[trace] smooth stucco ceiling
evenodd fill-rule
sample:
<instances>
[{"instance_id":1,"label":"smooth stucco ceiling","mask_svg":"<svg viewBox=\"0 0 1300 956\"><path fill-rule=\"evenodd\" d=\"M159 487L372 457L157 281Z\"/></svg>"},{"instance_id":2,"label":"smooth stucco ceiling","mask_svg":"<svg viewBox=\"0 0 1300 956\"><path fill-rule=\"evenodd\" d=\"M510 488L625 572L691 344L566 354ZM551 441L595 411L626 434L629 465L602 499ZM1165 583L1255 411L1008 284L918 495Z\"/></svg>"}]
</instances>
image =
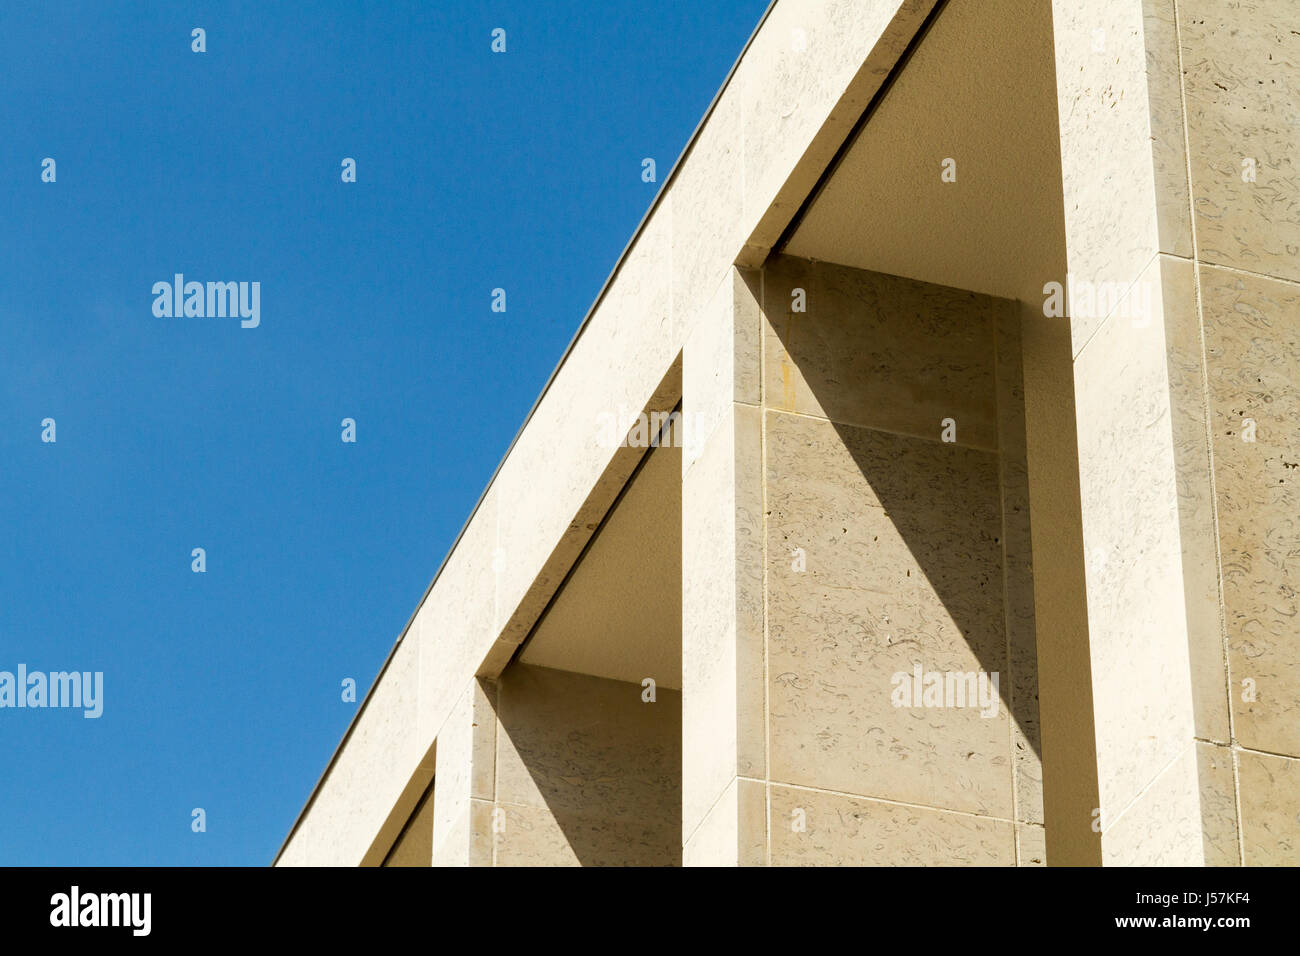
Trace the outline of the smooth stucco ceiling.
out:
<instances>
[{"instance_id":1,"label":"smooth stucco ceiling","mask_svg":"<svg viewBox=\"0 0 1300 956\"><path fill-rule=\"evenodd\" d=\"M681 508L680 503L681 449L665 447L651 452L532 634L519 658L523 663L637 683L650 676L662 687L679 689L681 662Z\"/></svg>"},{"instance_id":2,"label":"smooth stucco ceiling","mask_svg":"<svg viewBox=\"0 0 1300 956\"><path fill-rule=\"evenodd\" d=\"M1050 4L1037 0L953 0L947 4L790 237L785 253L1011 298L1039 297L1045 281L1063 281L1058 257L1064 232ZM940 181L945 158L956 160L956 183Z\"/></svg>"}]
</instances>

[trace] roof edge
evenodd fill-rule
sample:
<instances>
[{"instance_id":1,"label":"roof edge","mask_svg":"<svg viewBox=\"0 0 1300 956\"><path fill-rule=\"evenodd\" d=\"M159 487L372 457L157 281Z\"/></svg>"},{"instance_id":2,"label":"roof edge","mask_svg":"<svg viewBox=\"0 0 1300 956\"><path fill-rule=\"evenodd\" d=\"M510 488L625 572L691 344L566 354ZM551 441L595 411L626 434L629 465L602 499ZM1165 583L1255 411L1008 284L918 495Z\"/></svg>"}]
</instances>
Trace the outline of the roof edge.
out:
<instances>
[{"instance_id":1,"label":"roof edge","mask_svg":"<svg viewBox=\"0 0 1300 956\"><path fill-rule=\"evenodd\" d=\"M577 344L631 252L684 164L754 41L779 0L771 0L708 106L600 289L558 362L497 465L412 613L395 641L352 719L271 862L271 866L277 865L306 816L357 725L369 702L419 612L476 515L513 450Z\"/></svg>"}]
</instances>

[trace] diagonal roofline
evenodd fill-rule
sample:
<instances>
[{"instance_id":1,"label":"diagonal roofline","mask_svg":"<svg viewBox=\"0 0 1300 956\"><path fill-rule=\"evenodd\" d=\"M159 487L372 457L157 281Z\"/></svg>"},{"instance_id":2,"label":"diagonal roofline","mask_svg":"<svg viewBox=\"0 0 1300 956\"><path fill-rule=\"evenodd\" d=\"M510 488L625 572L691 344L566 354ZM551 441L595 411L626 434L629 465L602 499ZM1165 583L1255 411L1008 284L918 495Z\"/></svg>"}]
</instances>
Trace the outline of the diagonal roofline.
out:
<instances>
[{"instance_id":1,"label":"diagonal roofline","mask_svg":"<svg viewBox=\"0 0 1300 956\"><path fill-rule=\"evenodd\" d=\"M364 711L419 612L476 515L513 450L565 364L628 257L696 143L744 58L778 1L771 0L673 165L586 313L558 362L497 465L475 504L389 652L297 816L271 863L277 864L313 804L322 786L350 738Z\"/></svg>"}]
</instances>

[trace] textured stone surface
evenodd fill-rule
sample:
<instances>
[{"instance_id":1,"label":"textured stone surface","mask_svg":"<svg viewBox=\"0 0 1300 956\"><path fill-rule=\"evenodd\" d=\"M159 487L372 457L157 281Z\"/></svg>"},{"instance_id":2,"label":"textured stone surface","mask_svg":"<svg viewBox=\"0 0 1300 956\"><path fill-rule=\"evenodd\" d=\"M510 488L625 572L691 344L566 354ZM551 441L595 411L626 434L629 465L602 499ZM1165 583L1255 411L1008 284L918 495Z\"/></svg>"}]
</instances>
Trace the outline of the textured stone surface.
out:
<instances>
[{"instance_id":1,"label":"textured stone surface","mask_svg":"<svg viewBox=\"0 0 1300 956\"><path fill-rule=\"evenodd\" d=\"M733 81L743 96L745 219L751 225L754 243L764 252L772 246L888 74L934 4L934 0L883 0L864 4L858 0L803 0L777 3L743 59Z\"/></svg>"},{"instance_id":2,"label":"textured stone surface","mask_svg":"<svg viewBox=\"0 0 1300 956\"><path fill-rule=\"evenodd\" d=\"M1117 815L1189 745L1194 734L1175 461L1170 410L1170 391L1159 288L1159 261L1141 281L1156 286L1148 316L1135 320L1115 314L1104 324L1075 361L1075 374L1082 522L1087 570L1087 602L1101 807L1108 818Z\"/></svg>"},{"instance_id":3,"label":"textured stone surface","mask_svg":"<svg viewBox=\"0 0 1300 956\"><path fill-rule=\"evenodd\" d=\"M1091 829L1093 810L1098 806L1091 656L1088 627L1086 577L1078 479L1078 454L1071 332L1065 319L1044 316L1041 309L1026 304L1021 310L1027 439L1032 467L1029 471L1040 720L1042 728L1043 796L1047 851L1054 865L1100 865L1100 836Z\"/></svg>"},{"instance_id":4,"label":"textured stone surface","mask_svg":"<svg viewBox=\"0 0 1300 956\"><path fill-rule=\"evenodd\" d=\"M757 405L760 400L760 308L758 298L762 274L732 270L713 293L708 306L689 333L682 353L684 414L687 423L681 471L685 474L709 442L717 428L729 417L733 402Z\"/></svg>"},{"instance_id":5,"label":"textured stone surface","mask_svg":"<svg viewBox=\"0 0 1300 956\"><path fill-rule=\"evenodd\" d=\"M1171 419L1175 458L1185 603L1196 732L1200 738L1224 742L1229 740L1228 693L1223 626L1220 606L1218 548L1214 519L1201 325L1196 293L1196 280L1192 263L1164 256L1159 259L1170 392Z\"/></svg>"},{"instance_id":6,"label":"textured stone surface","mask_svg":"<svg viewBox=\"0 0 1300 956\"><path fill-rule=\"evenodd\" d=\"M688 423L682 485L683 699L683 838L687 840L686 862L736 864L736 774L763 777L766 765L765 744L762 554L761 417L755 405L760 399L759 340L761 273L732 270L717 288L702 320L689 334L683 354L683 409ZM731 809L719 810L719 800Z\"/></svg>"},{"instance_id":7,"label":"textured stone surface","mask_svg":"<svg viewBox=\"0 0 1300 956\"><path fill-rule=\"evenodd\" d=\"M1152 139L1152 108L1148 92L1148 59L1144 36L1144 4L1138 1L1083 5L1074 0L1052 0L1068 266L1071 278L1080 282L1114 284L1125 289L1138 278L1157 251L1161 232ZM1085 314L1072 309L1071 322L1076 355L1106 318L1104 309ZM1161 122L1163 144L1180 134ZM1168 60L1156 45L1154 67ZM1168 168L1167 151L1162 151L1162 160ZM1168 112L1160 106L1157 116Z\"/></svg>"},{"instance_id":8,"label":"textured stone surface","mask_svg":"<svg viewBox=\"0 0 1300 956\"><path fill-rule=\"evenodd\" d=\"M738 795L739 778L733 778L694 829L687 821L684 831L683 866L737 866L739 859L738 849L740 829Z\"/></svg>"},{"instance_id":9,"label":"textured stone surface","mask_svg":"<svg viewBox=\"0 0 1300 956\"><path fill-rule=\"evenodd\" d=\"M1249 751L1237 751L1245 863L1249 866L1300 866L1300 760Z\"/></svg>"},{"instance_id":10,"label":"textured stone surface","mask_svg":"<svg viewBox=\"0 0 1300 956\"><path fill-rule=\"evenodd\" d=\"M715 429L703 454L683 478L683 640L682 644L683 732L683 822L686 834L693 832L736 773L738 694L737 650L735 522L737 479L735 464L735 419L728 402L724 428Z\"/></svg>"},{"instance_id":11,"label":"textured stone surface","mask_svg":"<svg viewBox=\"0 0 1300 956\"><path fill-rule=\"evenodd\" d=\"M1017 865L1022 866L1040 867L1047 865L1046 858L1046 836L1045 829L1041 826L1022 824L1016 824L1017 856Z\"/></svg>"},{"instance_id":12,"label":"textured stone surface","mask_svg":"<svg viewBox=\"0 0 1300 956\"><path fill-rule=\"evenodd\" d=\"M1013 825L1009 822L778 785L771 786L771 820L772 864L780 866L802 865L893 866L1010 866L1015 862ZM794 830L795 810L802 810L805 831Z\"/></svg>"},{"instance_id":13,"label":"textured stone surface","mask_svg":"<svg viewBox=\"0 0 1300 956\"><path fill-rule=\"evenodd\" d=\"M676 321L691 326L694 314L702 310L719 282L732 273L731 263L739 250L737 227L741 222L744 202L742 115L741 92L733 86L724 93L691 148L689 158L670 186L675 218L672 246L672 306Z\"/></svg>"},{"instance_id":14,"label":"textured stone surface","mask_svg":"<svg viewBox=\"0 0 1300 956\"><path fill-rule=\"evenodd\" d=\"M1244 747L1300 756L1300 604L1297 600L1296 568L1300 553L1300 410L1300 287L1211 268L1202 270L1202 291L1213 432L1214 460L1235 734ZM1243 419L1254 420L1256 442L1243 441ZM1253 701L1247 700L1243 680L1253 681Z\"/></svg>"},{"instance_id":15,"label":"textured stone surface","mask_svg":"<svg viewBox=\"0 0 1300 956\"><path fill-rule=\"evenodd\" d=\"M643 703L640 685L515 664L502 673L498 706L496 803L507 812L507 831L496 840L497 864L564 862L573 858L585 865L680 863L681 855L681 694L660 688L655 703Z\"/></svg>"},{"instance_id":16,"label":"textured stone surface","mask_svg":"<svg viewBox=\"0 0 1300 956\"><path fill-rule=\"evenodd\" d=\"M648 450L640 468L625 487L616 507L610 512L520 651L518 662L639 684L648 677L664 688L680 689L682 608L680 495L681 491L681 448L670 445Z\"/></svg>"},{"instance_id":17,"label":"textured stone surface","mask_svg":"<svg viewBox=\"0 0 1300 956\"><path fill-rule=\"evenodd\" d=\"M818 187L782 248L784 253L991 295L1041 302L1044 283L1064 277L1060 239L1064 231L1051 4L1042 0L984 0L978 3L946 3L864 124L838 158L832 175Z\"/></svg>"},{"instance_id":18,"label":"textured stone surface","mask_svg":"<svg viewBox=\"0 0 1300 956\"><path fill-rule=\"evenodd\" d=\"M997 405L1005 600L1009 674L1004 680L1008 696L1015 790L1015 820L1043 823L1041 732L1039 717L1032 542L1019 311L1006 311L997 317Z\"/></svg>"},{"instance_id":19,"label":"textured stone surface","mask_svg":"<svg viewBox=\"0 0 1300 956\"><path fill-rule=\"evenodd\" d=\"M1151 150L1155 190L1156 224L1160 251L1186 258L1192 257L1192 237L1183 110L1175 0L1142 0Z\"/></svg>"},{"instance_id":20,"label":"textured stone surface","mask_svg":"<svg viewBox=\"0 0 1300 956\"><path fill-rule=\"evenodd\" d=\"M681 465L683 476L689 471L724 420L728 420L734 397L738 352L735 336L734 302L735 298L734 278L728 277L717 286L706 308L688 334L682 353L683 415L687 424Z\"/></svg>"},{"instance_id":21,"label":"textured stone surface","mask_svg":"<svg viewBox=\"0 0 1300 956\"><path fill-rule=\"evenodd\" d=\"M996 716L985 718L976 707L909 708L892 705L892 676L920 664L926 672L1005 671L996 455L971 449L772 412L767 414L769 685L771 716L771 780L1007 817L1011 815L1009 736L1005 703L996 699ZM796 546L806 551L807 572L794 571L789 555Z\"/></svg>"},{"instance_id":22,"label":"textured stone surface","mask_svg":"<svg viewBox=\"0 0 1300 956\"><path fill-rule=\"evenodd\" d=\"M779 256L764 273L766 406L938 440L946 417L956 420L956 443L987 449L996 449L997 432L994 383L994 319L1011 304L970 293L854 269ZM805 289L807 312L792 312L792 289Z\"/></svg>"},{"instance_id":23,"label":"textured stone surface","mask_svg":"<svg viewBox=\"0 0 1300 956\"><path fill-rule=\"evenodd\" d=\"M1205 261L1289 279L1300 279L1300 163L1297 159L1296 127L1300 119L1300 44L1294 0L1243 0L1229 5L1212 0L1178 0L1179 20L1199 258ZM1255 182L1243 181L1244 159L1255 160Z\"/></svg>"},{"instance_id":24,"label":"textured stone surface","mask_svg":"<svg viewBox=\"0 0 1300 956\"><path fill-rule=\"evenodd\" d=\"M1236 795L1232 753L1229 748L1198 741L1196 747L1205 865L1210 866L1236 866L1240 864L1241 856L1238 837Z\"/></svg>"},{"instance_id":25,"label":"textured stone surface","mask_svg":"<svg viewBox=\"0 0 1300 956\"><path fill-rule=\"evenodd\" d=\"M734 777L703 821L686 842L683 852L683 866L761 866L766 864L766 787L762 782Z\"/></svg>"},{"instance_id":26,"label":"textured stone surface","mask_svg":"<svg viewBox=\"0 0 1300 956\"><path fill-rule=\"evenodd\" d=\"M762 289L763 275L761 271L736 269L733 273L731 281L733 296L733 397L736 402L758 405L762 400L761 390L762 370L761 364L762 334Z\"/></svg>"},{"instance_id":27,"label":"textured stone surface","mask_svg":"<svg viewBox=\"0 0 1300 956\"><path fill-rule=\"evenodd\" d=\"M669 865L664 844L667 834L661 829L633 820L611 819L601 815L567 811L554 815L549 809L526 806L499 805L493 810L500 813L499 832L494 832L495 865L503 867L610 866L658 866Z\"/></svg>"},{"instance_id":28,"label":"textured stone surface","mask_svg":"<svg viewBox=\"0 0 1300 956\"><path fill-rule=\"evenodd\" d=\"M761 777L765 770L761 448L759 409L736 404L725 417L726 427L715 430L706 450L683 479L683 658L683 810L686 833L691 833L736 774Z\"/></svg>"},{"instance_id":29,"label":"textured stone surface","mask_svg":"<svg viewBox=\"0 0 1300 956\"><path fill-rule=\"evenodd\" d=\"M432 856L434 866L464 866L476 861L480 863L489 851L488 845L474 842L471 815L471 800L491 800L495 789L496 722L493 708L497 689L495 684L474 679L463 693L438 734L434 783Z\"/></svg>"},{"instance_id":30,"label":"textured stone surface","mask_svg":"<svg viewBox=\"0 0 1300 956\"><path fill-rule=\"evenodd\" d=\"M1195 748L1189 737L1186 747L1150 784L1146 790L1120 812L1107 810L1102 819L1102 861L1104 866L1201 866L1205 862L1199 805L1199 783Z\"/></svg>"}]
</instances>

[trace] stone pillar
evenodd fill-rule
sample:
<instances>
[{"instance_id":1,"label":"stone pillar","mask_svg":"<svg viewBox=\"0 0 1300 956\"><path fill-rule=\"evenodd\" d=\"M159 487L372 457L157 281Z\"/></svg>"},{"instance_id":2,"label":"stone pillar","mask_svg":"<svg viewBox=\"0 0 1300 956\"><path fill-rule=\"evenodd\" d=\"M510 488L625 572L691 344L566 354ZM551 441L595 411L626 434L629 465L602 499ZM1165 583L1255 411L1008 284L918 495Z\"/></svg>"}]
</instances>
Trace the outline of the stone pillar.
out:
<instances>
[{"instance_id":1,"label":"stone pillar","mask_svg":"<svg viewBox=\"0 0 1300 956\"><path fill-rule=\"evenodd\" d=\"M1243 117L1225 112L1215 124L1184 123L1195 79L1229 60L1205 35L1212 4L1163 0L1082 3L1053 0L1068 281L1069 360L1072 370L1080 536L1067 536L1086 598L1086 625L1041 643L1048 855L1052 863L1153 865L1233 862L1236 827L1229 754L1231 735L1225 657L1205 358L1211 337L1202 240L1198 240L1187 170L1210 165L1205 202L1195 206L1217 233L1211 259L1227 244L1257 263L1273 236L1223 226L1228 218L1249 225L1252 205L1234 185L1241 142L1203 152L1189 133L1196 128L1221 130ZM1269 13L1248 4L1232 7L1231 44L1259 54L1260 83L1269 84L1263 37L1281 23L1282 4ZM1045 408L1057 400L1045 376L1030 376L1031 440L1036 397ZM1051 588L1068 603L1079 591L1039 575L1040 604ZM1064 676L1086 666L1088 685L1071 695ZM1055 494L1070 497L1069 477L1059 474ZM1081 829L1083 813L1091 815L1091 838ZM1079 800L1095 792L1096 805L1088 810Z\"/></svg>"},{"instance_id":2,"label":"stone pillar","mask_svg":"<svg viewBox=\"0 0 1300 956\"><path fill-rule=\"evenodd\" d=\"M475 678L466 688L437 736L433 802L433 866L493 866L495 770L497 721L495 711L496 683Z\"/></svg>"},{"instance_id":3,"label":"stone pillar","mask_svg":"<svg viewBox=\"0 0 1300 956\"><path fill-rule=\"evenodd\" d=\"M1300 254L1300 209L1297 205L1296 115L1300 108L1300 46L1294 5L1283 0L1254 0L1228 5L1198 0L1160 1L1147 6L1148 60L1159 68L1158 84L1168 121L1152 127L1174 142L1164 150L1176 155L1180 134L1186 149L1185 164L1157 180L1163 197L1189 222L1179 254L1192 259L1166 265L1166 285L1174 285L1179 308L1167 314L1185 553L1204 851L1207 864L1290 865L1300 864L1300 843L1295 837L1300 805L1300 612L1294 564L1300 546Z\"/></svg>"},{"instance_id":4,"label":"stone pillar","mask_svg":"<svg viewBox=\"0 0 1300 956\"><path fill-rule=\"evenodd\" d=\"M761 865L767 863L765 692L759 304L761 273L736 270L715 290L683 352L683 412L686 440L682 462L682 584L683 588L682 679L682 832L684 865Z\"/></svg>"},{"instance_id":5,"label":"stone pillar","mask_svg":"<svg viewBox=\"0 0 1300 956\"><path fill-rule=\"evenodd\" d=\"M717 290L700 326L688 336L683 358L683 402L688 438L683 464L683 835L685 864L1015 864L1042 860L1032 596L1017 305L1011 301L780 255L756 273L738 272ZM927 685L937 675L938 699L911 698L914 680Z\"/></svg>"}]
</instances>

